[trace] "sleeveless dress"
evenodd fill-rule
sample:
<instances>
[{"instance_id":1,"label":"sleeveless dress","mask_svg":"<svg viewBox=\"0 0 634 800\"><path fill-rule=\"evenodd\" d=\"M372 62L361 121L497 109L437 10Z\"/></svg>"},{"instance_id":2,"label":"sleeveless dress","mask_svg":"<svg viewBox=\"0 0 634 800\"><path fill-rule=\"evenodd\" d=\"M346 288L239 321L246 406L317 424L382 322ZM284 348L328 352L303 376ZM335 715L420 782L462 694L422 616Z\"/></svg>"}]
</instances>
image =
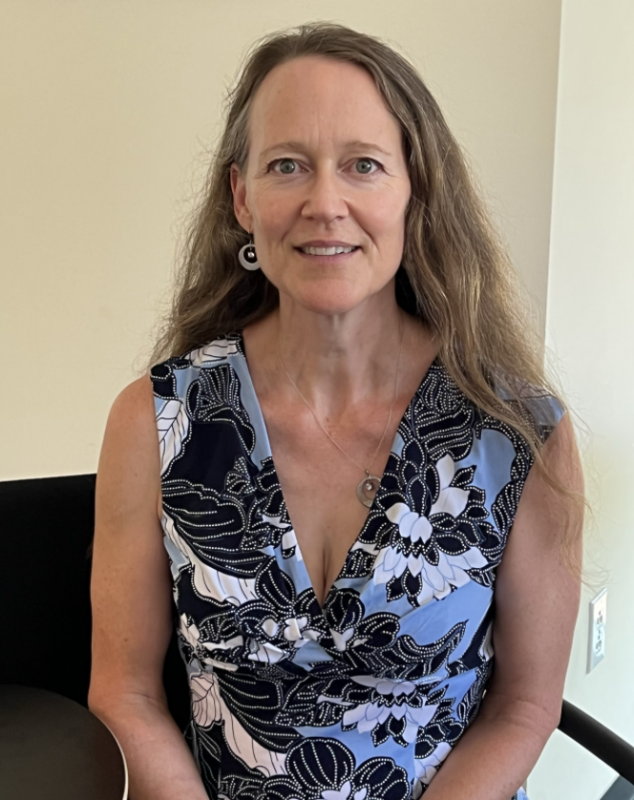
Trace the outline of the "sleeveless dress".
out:
<instances>
[{"instance_id":1,"label":"sleeveless dress","mask_svg":"<svg viewBox=\"0 0 634 800\"><path fill-rule=\"evenodd\" d=\"M368 516L321 608L313 591L275 470L264 421L246 361L241 332L234 332L190 353L156 364L151 371L161 454L164 541L171 565L180 650L188 671L192 716L187 736L209 797L224 800L403 800L420 797L451 750L477 714L494 663L491 636L495 577L533 457L526 441L509 426L480 410L460 391L438 359L431 365L400 422L383 477ZM555 397L535 395L531 410L545 440L564 412Z\"/></svg>"}]
</instances>

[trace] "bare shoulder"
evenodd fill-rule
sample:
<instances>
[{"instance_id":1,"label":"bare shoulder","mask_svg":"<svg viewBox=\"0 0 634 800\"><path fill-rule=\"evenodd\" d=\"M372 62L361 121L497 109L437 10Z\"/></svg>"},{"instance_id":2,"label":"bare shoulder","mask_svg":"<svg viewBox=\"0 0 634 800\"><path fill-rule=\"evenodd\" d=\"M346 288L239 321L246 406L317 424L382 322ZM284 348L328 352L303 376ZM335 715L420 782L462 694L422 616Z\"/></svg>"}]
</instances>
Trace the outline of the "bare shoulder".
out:
<instances>
[{"instance_id":1,"label":"bare shoulder","mask_svg":"<svg viewBox=\"0 0 634 800\"><path fill-rule=\"evenodd\" d=\"M501 572L507 571L513 561L519 565L548 559L551 566L562 563L564 547L580 548L583 523L583 508L550 484L534 463L528 474L520 499L502 565ZM541 451L544 463L549 475L570 492L582 497L584 490L583 472L574 429L569 413L566 412L550 434Z\"/></svg>"},{"instance_id":2,"label":"bare shoulder","mask_svg":"<svg viewBox=\"0 0 634 800\"><path fill-rule=\"evenodd\" d=\"M550 471L554 472L558 477L566 482L572 482L571 488L583 489L583 483L580 458L577 443L577 438L569 411L565 411L553 429L542 448L541 453Z\"/></svg>"},{"instance_id":3,"label":"bare shoulder","mask_svg":"<svg viewBox=\"0 0 634 800\"><path fill-rule=\"evenodd\" d=\"M535 463L529 472L521 497L514 526L515 531L531 530L532 540L543 538L547 540L542 543L554 548L559 544L562 537L557 535L565 524L571 532L580 536L582 525L582 508L575 509L574 504L548 482ZM541 454L549 475L560 483L567 490L582 496L584 489L583 472L574 429L570 415L566 412L554 428L542 448Z\"/></svg>"},{"instance_id":4,"label":"bare shoulder","mask_svg":"<svg viewBox=\"0 0 634 800\"><path fill-rule=\"evenodd\" d=\"M123 514L136 510L147 501L156 510L160 489L160 464L152 385L149 375L144 375L124 388L113 402L108 418L101 451L97 476L97 503L106 496L108 502L106 508L108 514L118 513Z\"/></svg>"},{"instance_id":5,"label":"bare shoulder","mask_svg":"<svg viewBox=\"0 0 634 800\"><path fill-rule=\"evenodd\" d=\"M565 412L543 446L542 455L548 467L556 473L559 478L570 484L569 488L583 492L583 477L580 459L574 427L569 413Z\"/></svg>"},{"instance_id":6,"label":"bare shoulder","mask_svg":"<svg viewBox=\"0 0 634 800\"><path fill-rule=\"evenodd\" d=\"M108 419L108 426L111 430L124 432L129 435L138 436L146 435L150 431L154 431L155 420L152 383L148 373L130 383L118 394L113 403Z\"/></svg>"}]
</instances>

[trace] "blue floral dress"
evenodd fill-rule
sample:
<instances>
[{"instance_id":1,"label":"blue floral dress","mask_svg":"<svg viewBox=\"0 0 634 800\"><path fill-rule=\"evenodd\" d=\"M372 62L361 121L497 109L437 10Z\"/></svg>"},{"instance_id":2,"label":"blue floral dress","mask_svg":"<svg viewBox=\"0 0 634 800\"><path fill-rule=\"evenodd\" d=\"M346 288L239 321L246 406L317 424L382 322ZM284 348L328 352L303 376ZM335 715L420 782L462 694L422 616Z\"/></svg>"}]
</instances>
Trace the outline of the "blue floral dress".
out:
<instances>
[{"instance_id":1,"label":"blue floral dress","mask_svg":"<svg viewBox=\"0 0 634 800\"><path fill-rule=\"evenodd\" d=\"M193 709L188 738L209 796L226 800L403 800L420 797L451 750L477 714L494 663L491 636L495 577L533 457L527 444L511 427L479 410L456 386L438 359L431 365L400 422L384 475L366 521L321 608L314 593L280 487L263 418L245 358L242 335L238 332L152 367L161 456L164 542L170 559L181 652L187 668ZM544 441L563 413L560 403L544 394L531 400Z\"/></svg>"}]
</instances>

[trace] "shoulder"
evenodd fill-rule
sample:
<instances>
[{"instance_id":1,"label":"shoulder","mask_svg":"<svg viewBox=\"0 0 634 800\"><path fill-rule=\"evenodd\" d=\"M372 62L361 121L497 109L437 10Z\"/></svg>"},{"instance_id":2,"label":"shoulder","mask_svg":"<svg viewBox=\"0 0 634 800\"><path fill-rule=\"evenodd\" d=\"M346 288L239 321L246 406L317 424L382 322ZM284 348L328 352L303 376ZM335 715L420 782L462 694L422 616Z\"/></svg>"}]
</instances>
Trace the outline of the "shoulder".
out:
<instances>
[{"instance_id":1,"label":"shoulder","mask_svg":"<svg viewBox=\"0 0 634 800\"><path fill-rule=\"evenodd\" d=\"M234 332L217 337L206 344L179 355L172 356L152 366L148 378L153 399L153 437L158 440L160 471L163 476L169 473L171 465L182 453L193 432L191 423L197 419L196 400L202 390L206 397L206 403L215 404L226 395L227 376L216 373L217 369L226 369L229 364L237 365L235 359L243 357L242 334Z\"/></svg>"},{"instance_id":2,"label":"shoulder","mask_svg":"<svg viewBox=\"0 0 634 800\"><path fill-rule=\"evenodd\" d=\"M148 373L126 386L116 397L109 411L99 464L114 462L119 463L125 460L133 460L138 464L144 459L153 465L158 455L154 395L152 383Z\"/></svg>"},{"instance_id":3,"label":"shoulder","mask_svg":"<svg viewBox=\"0 0 634 800\"><path fill-rule=\"evenodd\" d=\"M542 444L545 444L555 429L560 427L560 423L564 417L568 418L564 404L558 397L544 390L539 390L535 387L530 386L522 398L522 404L525 412L529 414L539 434Z\"/></svg>"},{"instance_id":4,"label":"shoulder","mask_svg":"<svg viewBox=\"0 0 634 800\"><path fill-rule=\"evenodd\" d=\"M237 331L219 336L202 346L194 348L178 355L174 355L152 366L150 373L150 377L153 383L159 382L167 376L172 375L175 371L193 368L202 368L212 366L239 354L243 354L242 334Z\"/></svg>"},{"instance_id":5,"label":"shoulder","mask_svg":"<svg viewBox=\"0 0 634 800\"><path fill-rule=\"evenodd\" d=\"M154 511L159 490L160 460L154 406L153 390L149 375L145 375L126 386L115 398L108 417L97 470L97 502L101 519L118 519L128 514L136 515L142 507Z\"/></svg>"},{"instance_id":6,"label":"shoulder","mask_svg":"<svg viewBox=\"0 0 634 800\"><path fill-rule=\"evenodd\" d=\"M202 370L225 363L237 355L243 355L242 335L234 332L217 337L205 345L189 350L182 354L172 356L151 366L149 377L155 398L166 401L183 396L188 385L194 380Z\"/></svg>"},{"instance_id":7,"label":"shoulder","mask_svg":"<svg viewBox=\"0 0 634 800\"><path fill-rule=\"evenodd\" d=\"M508 379L498 378L494 383L493 388L498 397L516 408L522 416L528 417L531 425L537 433L543 445L566 413L566 407L561 399L543 387L537 386L526 381L514 381L512 391Z\"/></svg>"},{"instance_id":8,"label":"shoulder","mask_svg":"<svg viewBox=\"0 0 634 800\"><path fill-rule=\"evenodd\" d=\"M552 430L540 452L543 464L533 464L528 474L521 496L510 539L511 551L521 554L517 562L522 570L532 562L553 558L574 565L580 563L580 552L582 537L584 510L584 484L583 469L573 424L570 415L567 411Z\"/></svg>"},{"instance_id":9,"label":"shoulder","mask_svg":"<svg viewBox=\"0 0 634 800\"><path fill-rule=\"evenodd\" d=\"M110 430L115 429L121 433L128 434L147 427L153 423L154 417L153 385L148 373L128 384L116 397L109 413L107 426Z\"/></svg>"},{"instance_id":10,"label":"shoulder","mask_svg":"<svg viewBox=\"0 0 634 800\"><path fill-rule=\"evenodd\" d=\"M575 429L569 412L565 411L554 426L550 430L546 441L542 449L542 456L547 470L569 489L583 495L584 485L582 465L578 447Z\"/></svg>"}]
</instances>

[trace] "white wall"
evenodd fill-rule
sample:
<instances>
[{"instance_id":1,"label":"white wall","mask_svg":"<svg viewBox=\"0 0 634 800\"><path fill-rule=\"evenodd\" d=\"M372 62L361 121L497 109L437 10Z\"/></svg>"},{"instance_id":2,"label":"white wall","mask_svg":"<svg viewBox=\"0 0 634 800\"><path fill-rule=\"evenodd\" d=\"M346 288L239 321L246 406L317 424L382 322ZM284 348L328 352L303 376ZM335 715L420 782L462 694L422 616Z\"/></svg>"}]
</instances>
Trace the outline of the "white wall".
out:
<instances>
[{"instance_id":1,"label":"white wall","mask_svg":"<svg viewBox=\"0 0 634 800\"><path fill-rule=\"evenodd\" d=\"M0 479L95 471L107 411L119 390L136 376L133 369L150 348L150 337L161 299L165 297L186 201L204 166L203 150L217 134L222 100L243 52L255 38L274 29L319 18L337 20L396 42L423 72L461 140L467 145L519 266L543 316L546 290L560 0L393 0L387 4L362 0L246 0L230 3L201 0L74 0L2 0L0 55L2 124L0 130L0 329L4 385L0 405L4 425L0 465Z\"/></svg>"},{"instance_id":2,"label":"white wall","mask_svg":"<svg viewBox=\"0 0 634 800\"><path fill-rule=\"evenodd\" d=\"M594 433L585 454L589 470L589 493L596 510L596 530L589 543L589 551L608 571L607 657L588 676L585 672L589 595L584 596L566 686L566 697L634 744L634 580L634 327L634 47L634 4L629 0L564 0L563 8L554 184L552 237L547 310L547 343L557 355L574 405ZM612 781L615 774L561 735L556 733L528 782L530 800L598 800Z\"/></svg>"}]
</instances>

